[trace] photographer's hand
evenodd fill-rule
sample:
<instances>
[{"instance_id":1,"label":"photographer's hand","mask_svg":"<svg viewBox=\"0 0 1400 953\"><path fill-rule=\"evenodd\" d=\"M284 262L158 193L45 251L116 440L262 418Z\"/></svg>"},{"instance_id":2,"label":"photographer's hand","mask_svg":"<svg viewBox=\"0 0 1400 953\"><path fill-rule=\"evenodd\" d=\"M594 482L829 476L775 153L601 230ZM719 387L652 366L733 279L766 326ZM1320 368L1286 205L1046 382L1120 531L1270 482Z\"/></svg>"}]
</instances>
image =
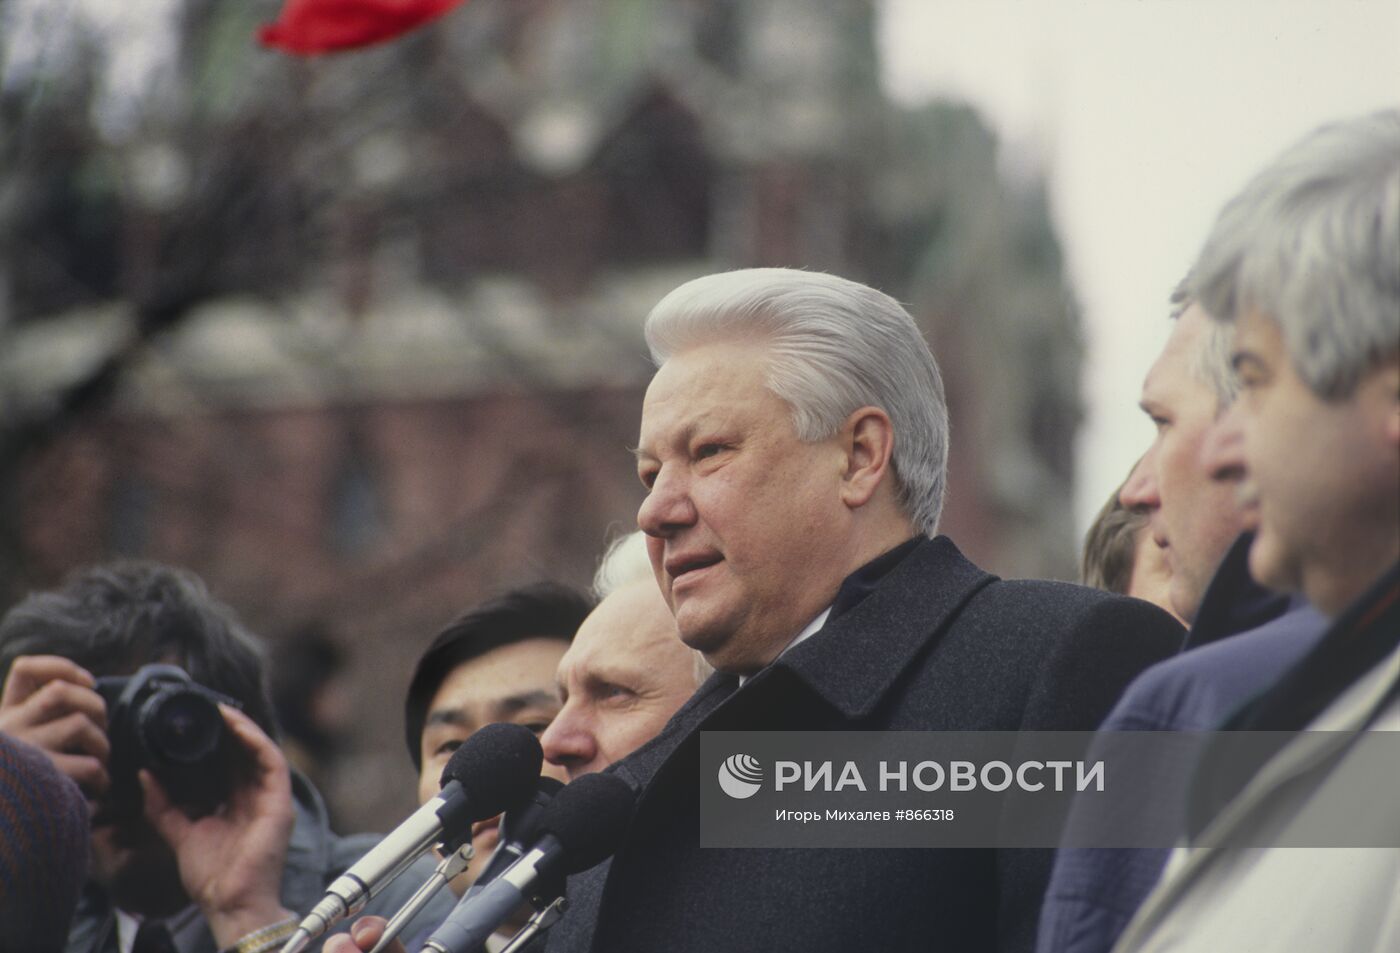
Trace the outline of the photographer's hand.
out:
<instances>
[{"instance_id":1,"label":"photographer's hand","mask_svg":"<svg viewBox=\"0 0 1400 953\"><path fill-rule=\"evenodd\" d=\"M205 915L219 948L229 947L247 934L295 915L282 907L279 896L286 851L294 817L288 767L280 750L249 717L224 704L219 707L230 730L253 757L254 769L251 779L234 791L227 803L212 815L193 821L169 801L158 781L146 769L139 772L148 820L175 851L183 887Z\"/></svg>"},{"instance_id":2,"label":"photographer's hand","mask_svg":"<svg viewBox=\"0 0 1400 953\"><path fill-rule=\"evenodd\" d=\"M106 704L94 689L95 678L72 660L57 656L35 655L16 657L0 692L0 731L42 749L61 772L74 780L90 798L103 794L109 783L106 765L110 747L106 733Z\"/></svg>"}]
</instances>

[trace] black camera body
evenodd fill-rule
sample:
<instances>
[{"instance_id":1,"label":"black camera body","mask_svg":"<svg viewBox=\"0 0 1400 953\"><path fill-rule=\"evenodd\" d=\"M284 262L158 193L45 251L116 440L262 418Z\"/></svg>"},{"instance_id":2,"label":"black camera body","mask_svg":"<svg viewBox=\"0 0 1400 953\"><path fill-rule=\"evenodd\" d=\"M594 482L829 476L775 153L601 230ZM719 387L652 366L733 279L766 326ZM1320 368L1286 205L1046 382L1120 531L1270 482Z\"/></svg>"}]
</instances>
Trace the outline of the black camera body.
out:
<instances>
[{"instance_id":1,"label":"black camera body","mask_svg":"<svg viewBox=\"0 0 1400 953\"><path fill-rule=\"evenodd\" d=\"M221 703L238 706L236 701L195 682L187 672L171 664L147 664L130 676L98 677L96 689L107 703L107 731L111 747L108 768L111 785L108 796L115 810L141 812L142 798L136 772L142 767L150 771L160 783L173 803L193 820L213 813L249 774L251 758L229 730L217 705Z\"/></svg>"}]
</instances>

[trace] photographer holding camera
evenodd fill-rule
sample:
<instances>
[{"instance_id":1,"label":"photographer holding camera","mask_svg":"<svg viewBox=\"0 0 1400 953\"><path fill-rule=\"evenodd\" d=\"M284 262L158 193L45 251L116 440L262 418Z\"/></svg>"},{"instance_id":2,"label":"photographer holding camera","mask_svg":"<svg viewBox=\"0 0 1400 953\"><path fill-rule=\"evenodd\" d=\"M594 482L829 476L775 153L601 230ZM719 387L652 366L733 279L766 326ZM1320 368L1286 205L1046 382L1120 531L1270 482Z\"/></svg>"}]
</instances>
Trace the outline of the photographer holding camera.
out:
<instances>
[{"instance_id":1,"label":"photographer holding camera","mask_svg":"<svg viewBox=\"0 0 1400 953\"><path fill-rule=\"evenodd\" d=\"M297 914L318 900L327 883L377 841L373 834L343 839L330 832L321 798L303 778L290 772L277 744L262 650L226 607L212 599L197 576L150 563L125 563L86 569L58 591L30 595L0 619L0 731L35 745L83 789L90 802L92 855L88 883L69 934L68 953L260 953L278 948L295 927ZM377 909L394 910L423 877L404 877L370 904ZM430 906L424 917L446 913Z\"/></svg>"}]
</instances>

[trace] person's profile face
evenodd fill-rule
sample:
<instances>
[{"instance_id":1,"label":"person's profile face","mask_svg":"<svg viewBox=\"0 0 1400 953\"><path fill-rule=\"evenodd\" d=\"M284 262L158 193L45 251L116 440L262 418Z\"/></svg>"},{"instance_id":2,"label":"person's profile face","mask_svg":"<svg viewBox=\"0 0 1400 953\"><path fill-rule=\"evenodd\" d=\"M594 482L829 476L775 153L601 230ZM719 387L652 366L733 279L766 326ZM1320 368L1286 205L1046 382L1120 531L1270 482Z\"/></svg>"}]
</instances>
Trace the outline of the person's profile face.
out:
<instances>
[{"instance_id":1,"label":"person's profile face","mask_svg":"<svg viewBox=\"0 0 1400 953\"><path fill-rule=\"evenodd\" d=\"M420 741L421 768L418 783L419 803L426 802L439 792L441 774L453 752L476 731L488 724L503 722L525 725L540 735L559 711L560 703L553 675L569 643L559 638L536 637L502 646L455 666L439 686L429 704ZM476 853L466 872L452 886L464 890L476 877L497 845L499 817L474 824L472 842ZM545 774L563 779L563 770L546 764Z\"/></svg>"},{"instance_id":2,"label":"person's profile face","mask_svg":"<svg viewBox=\"0 0 1400 953\"><path fill-rule=\"evenodd\" d=\"M677 709L693 694L695 688L696 654L680 641L674 620L653 579L645 579L622 586L602 601L586 619L559 665L558 678L564 706L541 738L546 758L566 768L570 778L606 768L657 735Z\"/></svg>"},{"instance_id":3,"label":"person's profile face","mask_svg":"<svg viewBox=\"0 0 1400 953\"><path fill-rule=\"evenodd\" d=\"M1211 321L1204 311L1193 304L1177 320L1164 350L1147 374L1143 387L1141 405L1156 427L1155 439L1119 495L1125 507L1147 511L1149 532L1164 554L1170 576L1170 599L1177 616L1193 620L1208 583L1229 546L1240 531L1241 520L1233 488L1212 479L1201 463L1201 449L1220 407L1217 393L1195 368Z\"/></svg>"},{"instance_id":4,"label":"person's profile face","mask_svg":"<svg viewBox=\"0 0 1400 953\"><path fill-rule=\"evenodd\" d=\"M1250 572L1258 582L1280 591L1301 591L1321 612L1338 613L1385 567L1395 563L1400 519L1400 451L1400 370L1394 362L1366 373L1353 394L1340 400L1321 400L1296 372L1279 323L1254 311L1239 317L1232 352L1241 394L1234 408L1218 423L1205 458L1208 468L1232 475L1256 533L1249 555Z\"/></svg>"},{"instance_id":5,"label":"person's profile face","mask_svg":"<svg viewBox=\"0 0 1400 953\"><path fill-rule=\"evenodd\" d=\"M653 379L644 400L638 453L638 474L649 493L638 513L638 524L648 535L648 552L663 595L674 612L681 638L718 669L742 674L760 669L828 603L845 572L848 512L841 503L840 485L846 462L838 440L798 440L790 406L767 388L764 348L750 341L701 345L668 358Z\"/></svg>"},{"instance_id":6,"label":"person's profile face","mask_svg":"<svg viewBox=\"0 0 1400 953\"><path fill-rule=\"evenodd\" d=\"M1175 615L1175 608L1171 596L1171 572L1163 550L1155 542L1145 524L1135 534L1133 565L1125 594L1148 601Z\"/></svg>"}]
</instances>

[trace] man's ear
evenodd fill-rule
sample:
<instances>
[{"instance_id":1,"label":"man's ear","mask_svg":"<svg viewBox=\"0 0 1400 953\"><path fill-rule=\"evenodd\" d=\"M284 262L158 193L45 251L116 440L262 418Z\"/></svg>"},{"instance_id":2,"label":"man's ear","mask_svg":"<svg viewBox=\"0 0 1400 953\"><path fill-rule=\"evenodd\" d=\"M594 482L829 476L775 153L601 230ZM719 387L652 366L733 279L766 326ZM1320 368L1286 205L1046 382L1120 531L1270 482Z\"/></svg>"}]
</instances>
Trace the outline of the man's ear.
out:
<instances>
[{"instance_id":1,"label":"man's ear","mask_svg":"<svg viewBox=\"0 0 1400 953\"><path fill-rule=\"evenodd\" d=\"M1388 405L1386 424L1386 436L1393 446L1400 447L1400 359L1390 361L1382 369L1384 393L1388 396Z\"/></svg>"},{"instance_id":2,"label":"man's ear","mask_svg":"<svg viewBox=\"0 0 1400 953\"><path fill-rule=\"evenodd\" d=\"M1376 434L1392 449L1400 449L1400 355L1366 372L1351 399L1360 404L1367 418L1367 429Z\"/></svg>"},{"instance_id":3,"label":"man's ear","mask_svg":"<svg viewBox=\"0 0 1400 953\"><path fill-rule=\"evenodd\" d=\"M890 477L894 435L892 423L887 413L878 407L866 406L856 410L847 419L840 433L846 464L842 478L841 499L851 509L857 508L869 502L883 482Z\"/></svg>"}]
</instances>

